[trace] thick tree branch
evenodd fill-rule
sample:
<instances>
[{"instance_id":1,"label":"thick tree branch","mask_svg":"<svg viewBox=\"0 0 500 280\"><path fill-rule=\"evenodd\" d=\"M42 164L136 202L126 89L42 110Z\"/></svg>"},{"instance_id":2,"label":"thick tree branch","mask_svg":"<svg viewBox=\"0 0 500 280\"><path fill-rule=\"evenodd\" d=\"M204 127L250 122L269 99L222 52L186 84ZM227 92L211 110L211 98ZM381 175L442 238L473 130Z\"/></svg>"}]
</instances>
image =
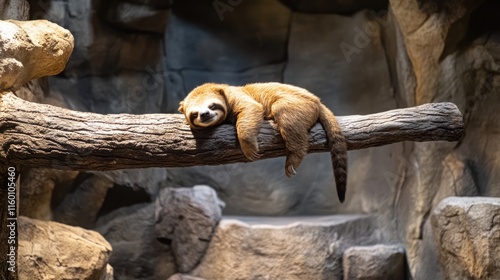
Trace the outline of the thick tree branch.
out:
<instances>
[{"instance_id":1,"label":"thick tree branch","mask_svg":"<svg viewBox=\"0 0 500 280\"><path fill-rule=\"evenodd\" d=\"M0 94L0 160L27 166L41 166L62 169L85 170L112 170L128 168L163 167L182 167L200 165L215 165L248 161L239 149L234 126L224 125L211 129L192 131L181 114L161 114L133 115L125 114L105 115L73 111L48 105L27 102L10 93ZM411 108L394 110L370 115L339 117L339 122L347 139L349 150L385 145L403 141L458 141L463 133L463 123L461 113L453 103L434 103ZM285 155L284 143L279 134L267 121L262 127L259 136L262 159L276 157ZM328 151L326 136L320 124L316 124L311 130L309 140L311 153Z\"/></svg>"}]
</instances>

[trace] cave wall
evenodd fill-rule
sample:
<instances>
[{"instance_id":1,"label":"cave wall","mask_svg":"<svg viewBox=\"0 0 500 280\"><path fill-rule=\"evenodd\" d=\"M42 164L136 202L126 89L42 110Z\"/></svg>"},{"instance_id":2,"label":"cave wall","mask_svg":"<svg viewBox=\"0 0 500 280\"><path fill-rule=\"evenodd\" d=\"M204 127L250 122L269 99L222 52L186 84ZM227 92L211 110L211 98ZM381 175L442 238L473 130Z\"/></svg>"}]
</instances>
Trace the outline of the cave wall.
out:
<instances>
[{"instance_id":1,"label":"cave wall","mask_svg":"<svg viewBox=\"0 0 500 280\"><path fill-rule=\"evenodd\" d=\"M465 137L458 143L414 143L412 149L407 154L408 163L405 169L405 175L401 179L404 186L396 210L400 238L406 241L412 273L422 279L433 278L436 272L429 269L435 261L435 247L432 241L429 217L436 206L443 198L450 196L486 196L499 197L498 162L498 130L491 125L498 122L500 116L497 110L500 99L498 92L498 25L494 20L494 11L498 11L499 5L493 1L445 1L441 4L431 1L390 1L392 11L401 32L413 75L407 78L398 80L404 87L411 89L408 101L409 105L443 101L450 101L457 104L464 116L465 128Z\"/></svg>"},{"instance_id":2,"label":"cave wall","mask_svg":"<svg viewBox=\"0 0 500 280\"><path fill-rule=\"evenodd\" d=\"M168 246L140 241L144 236L152 237L152 204L161 189L167 187L189 187L199 183L211 185L226 204L224 214L243 215L299 215L353 213L374 213L388 243L401 242L405 245L411 273L415 279L440 279L446 272L441 268L430 219L431 214L441 200L449 196L481 196L500 197L499 110L500 105L498 66L500 37L494 14L498 5L493 1L450 1L410 0L372 1L366 3L347 1L233 1L234 5L214 6L215 1L156 1L134 0L105 2L55 0L51 1L30 1L32 19L46 18L70 30L75 38L75 49L64 73L41 81L37 101L84 111L104 113L174 113L178 103L193 87L208 81L239 85L252 82L276 81L299 85L316 94L338 115L366 114L430 102L449 101L456 103L464 115L466 135L459 143L401 143L349 153L349 175L347 201L339 205L335 194L328 155L308 155L294 179L284 177L284 159L272 159L245 164L165 170L159 169L97 173L64 174L35 170L39 175L23 183L25 191L44 184L43 188L55 191L50 203L35 206L52 210L32 211L35 203L24 206L26 216L96 229L109 240L115 251L111 259L116 272L137 279L161 278L173 274L172 257ZM137 218L144 222L140 231L130 231L124 235L112 234L126 229Z\"/></svg>"}]
</instances>

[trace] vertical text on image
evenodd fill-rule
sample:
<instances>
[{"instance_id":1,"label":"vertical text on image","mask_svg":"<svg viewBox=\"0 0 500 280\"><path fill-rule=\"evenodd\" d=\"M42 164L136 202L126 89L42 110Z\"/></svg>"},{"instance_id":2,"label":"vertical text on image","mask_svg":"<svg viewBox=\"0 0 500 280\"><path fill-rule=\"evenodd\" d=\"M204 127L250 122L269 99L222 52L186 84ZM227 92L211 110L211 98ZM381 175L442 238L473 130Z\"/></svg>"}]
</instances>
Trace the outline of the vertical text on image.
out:
<instances>
[{"instance_id":1,"label":"vertical text on image","mask_svg":"<svg viewBox=\"0 0 500 280\"><path fill-rule=\"evenodd\" d=\"M16 254L17 250L17 206L16 183L16 171L15 167L10 166L7 171L7 221L8 237L7 241L8 245L7 262L7 268L10 272L14 273L16 272L17 256Z\"/></svg>"}]
</instances>

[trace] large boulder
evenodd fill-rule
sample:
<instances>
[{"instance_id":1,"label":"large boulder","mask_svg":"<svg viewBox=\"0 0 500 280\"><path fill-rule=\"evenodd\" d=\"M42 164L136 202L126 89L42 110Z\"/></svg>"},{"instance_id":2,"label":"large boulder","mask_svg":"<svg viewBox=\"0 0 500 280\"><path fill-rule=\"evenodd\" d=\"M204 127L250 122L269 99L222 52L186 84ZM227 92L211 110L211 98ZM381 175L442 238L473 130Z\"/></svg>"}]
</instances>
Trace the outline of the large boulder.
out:
<instances>
[{"instance_id":1,"label":"large boulder","mask_svg":"<svg viewBox=\"0 0 500 280\"><path fill-rule=\"evenodd\" d=\"M397 245L376 245L372 246L354 246L344 251L343 260L344 279L373 280L400 280L406 278L406 269L405 252L404 247Z\"/></svg>"},{"instance_id":2,"label":"large boulder","mask_svg":"<svg viewBox=\"0 0 500 280\"><path fill-rule=\"evenodd\" d=\"M155 233L155 221L154 217L155 209L155 203L143 203L131 206L119 208L99 217L96 224L96 230L102 234L109 242L113 248L113 253L110 258L110 264L113 266L115 275L118 275L117 279L135 279L139 280L160 279L166 279L177 271L176 270L170 246L163 244L156 240Z\"/></svg>"},{"instance_id":3,"label":"large boulder","mask_svg":"<svg viewBox=\"0 0 500 280\"><path fill-rule=\"evenodd\" d=\"M203 256L208 246L215 228L221 218L224 202L218 199L216 192L211 188L207 186L195 186L192 188L178 188L180 189L167 188L162 190L156 202L155 220L156 222L155 229L156 237L162 240L168 240L171 244L177 267L180 272L187 272L193 269Z\"/></svg>"},{"instance_id":4,"label":"large boulder","mask_svg":"<svg viewBox=\"0 0 500 280\"><path fill-rule=\"evenodd\" d=\"M101 235L96 232L53 222L40 221L20 216L18 220L19 222L19 244L18 253L19 279L26 279L39 280L48 279L72 279L93 280L112 279L112 269L108 266L108 262L111 252L111 246Z\"/></svg>"},{"instance_id":5,"label":"large boulder","mask_svg":"<svg viewBox=\"0 0 500 280\"><path fill-rule=\"evenodd\" d=\"M447 279L500 279L500 198L468 197L450 197L443 200L434 211L431 218L435 242L438 248L441 265Z\"/></svg>"},{"instance_id":6,"label":"large boulder","mask_svg":"<svg viewBox=\"0 0 500 280\"><path fill-rule=\"evenodd\" d=\"M8 20L6 21L0 21L0 43L1 47L0 58L0 90L13 88L17 88L31 80L45 76L54 75L60 73L64 68L73 49L73 37L71 33L58 25L45 20L24 21Z\"/></svg>"},{"instance_id":7,"label":"large boulder","mask_svg":"<svg viewBox=\"0 0 500 280\"><path fill-rule=\"evenodd\" d=\"M377 243L379 237L372 218L368 216L347 216L275 217L226 217L219 223L208 249L200 264L189 274L193 276L210 279L342 279L342 252L352 244L367 245Z\"/></svg>"}]
</instances>

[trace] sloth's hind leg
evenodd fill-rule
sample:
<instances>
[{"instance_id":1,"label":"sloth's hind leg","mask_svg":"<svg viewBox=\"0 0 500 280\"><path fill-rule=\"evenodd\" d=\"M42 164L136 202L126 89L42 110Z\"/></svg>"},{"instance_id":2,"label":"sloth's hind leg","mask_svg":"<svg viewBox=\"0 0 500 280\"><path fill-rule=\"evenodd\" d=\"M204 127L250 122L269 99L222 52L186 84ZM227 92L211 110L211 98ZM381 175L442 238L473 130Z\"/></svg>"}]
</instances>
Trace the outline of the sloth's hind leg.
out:
<instances>
[{"instance_id":1,"label":"sloth's hind leg","mask_svg":"<svg viewBox=\"0 0 500 280\"><path fill-rule=\"evenodd\" d=\"M311 102L305 102L301 100L294 102L291 100L283 100L273 104L271 109L274 121L275 121L285 142L286 148L286 153L285 172L286 176L290 177L296 174L296 170L307 153L308 149L308 140L309 130L318 118L318 110L316 105Z\"/></svg>"}]
</instances>

